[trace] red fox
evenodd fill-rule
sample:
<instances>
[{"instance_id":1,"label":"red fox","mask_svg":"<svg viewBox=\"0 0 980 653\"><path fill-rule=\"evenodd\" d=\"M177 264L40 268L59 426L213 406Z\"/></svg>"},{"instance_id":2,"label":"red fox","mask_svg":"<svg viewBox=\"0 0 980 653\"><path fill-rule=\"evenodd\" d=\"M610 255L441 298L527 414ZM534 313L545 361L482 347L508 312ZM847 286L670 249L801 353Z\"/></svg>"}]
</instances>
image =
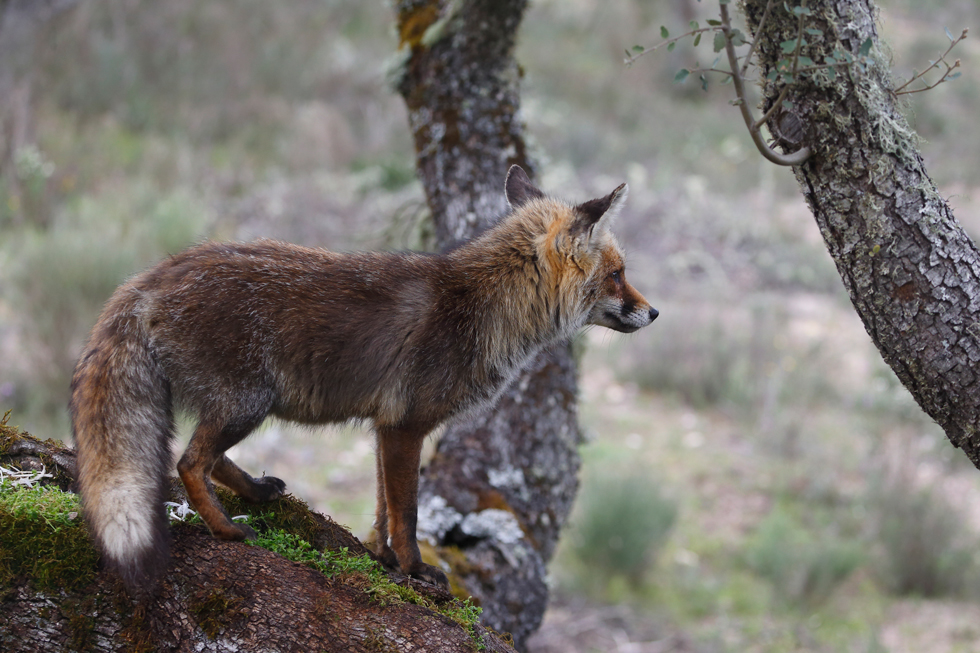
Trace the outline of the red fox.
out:
<instances>
[{"instance_id":1,"label":"red fox","mask_svg":"<svg viewBox=\"0 0 980 653\"><path fill-rule=\"evenodd\" d=\"M197 418L197 427L177 466L190 502L217 539L242 540L256 537L250 526L232 522L215 495L214 481L254 503L282 496L285 482L273 477L252 478L224 454L270 416L310 424L372 419L376 433L378 554L384 563L413 577L448 587L445 573L421 561L416 535L420 451L426 435L446 420L491 404L542 347L569 338L588 323L628 333L650 324L659 314L625 279L623 255L608 226L628 195L625 183L606 196L577 205L546 197L518 166L511 167L504 186L511 213L482 235L444 254L400 253L337 253L266 240L248 244L203 243L168 259L128 280L109 298L74 371L70 406L84 512L106 565L118 572L132 593L151 592L168 561L169 529L163 503L174 432L174 407L181 406Z\"/></svg>"}]
</instances>

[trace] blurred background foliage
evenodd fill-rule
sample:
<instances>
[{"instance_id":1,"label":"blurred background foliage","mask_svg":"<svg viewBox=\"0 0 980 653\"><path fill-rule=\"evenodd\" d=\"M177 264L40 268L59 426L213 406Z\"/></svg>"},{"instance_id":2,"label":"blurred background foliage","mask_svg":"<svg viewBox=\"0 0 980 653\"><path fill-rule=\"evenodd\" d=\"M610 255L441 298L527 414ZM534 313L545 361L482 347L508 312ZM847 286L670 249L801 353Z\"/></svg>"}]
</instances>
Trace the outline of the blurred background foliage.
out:
<instances>
[{"instance_id":1,"label":"blurred background foliage","mask_svg":"<svg viewBox=\"0 0 980 653\"><path fill-rule=\"evenodd\" d=\"M631 199L616 229L629 254L628 277L662 312L654 327L627 338L596 330L588 332L582 379L582 421L589 434L580 500L552 571L556 602L532 646L535 651L971 651L980 649L977 560L980 526L980 476L912 401L878 357L850 306L790 172L774 168L755 154L722 85L673 84L675 70L714 55L682 46L623 67L624 49L657 42L661 24L678 34L690 20L711 18L716 6L693 0L536 0L527 13L516 54L523 67L523 112L543 189L578 200L606 193L626 179ZM21 142L0 170L0 409L14 408L13 421L43 437L70 438L65 407L72 364L105 299L128 275L200 239L278 238L332 248L424 248L430 239L404 108L388 85L399 64L391 10L385 3L348 0L208 0L84 0L42 28L22 83ZM371 438L355 427L338 428L325 438L273 422L233 454L246 468L287 477L292 491L366 535L374 503ZM976 127L980 50L968 39L955 55L963 60L963 78L908 99L907 116L921 137L928 168L974 239L980 231L980 131ZM881 0L882 35L891 48L896 78L907 78L946 48L946 33L978 24L978 0Z\"/></svg>"}]
</instances>

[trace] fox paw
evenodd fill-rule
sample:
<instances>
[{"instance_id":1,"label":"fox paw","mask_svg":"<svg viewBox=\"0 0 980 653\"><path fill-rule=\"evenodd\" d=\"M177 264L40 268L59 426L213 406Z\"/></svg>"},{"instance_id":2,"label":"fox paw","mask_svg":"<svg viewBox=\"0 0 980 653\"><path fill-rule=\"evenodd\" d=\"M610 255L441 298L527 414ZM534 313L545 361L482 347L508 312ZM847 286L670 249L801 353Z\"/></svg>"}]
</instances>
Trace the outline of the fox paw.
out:
<instances>
[{"instance_id":1,"label":"fox paw","mask_svg":"<svg viewBox=\"0 0 980 653\"><path fill-rule=\"evenodd\" d=\"M420 563L408 572L408 575L416 579L421 580L442 588L447 591L451 591L448 577L440 569L424 563Z\"/></svg>"},{"instance_id":2,"label":"fox paw","mask_svg":"<svg viewBox=\"0 0 980 653\"><path fill-rule=\"evenodd\" d=\"M257 535L254 529L246 524L238 522L234 522L217 528L210 529L214 537L220 540L233 541L253 540L257 539Z\"/></svg>"},{"instance_id":3,"label":"fox paw","mask_svg":"<svg viewBox=\"0 0 980 653\"><path fill-rule=\"evenodd\" d=\"M284 481L278 478L269 476L264 476L254 480L250 488L249 497L242 497L254 503L264 503L278 498L284 495L286 485Z\"/></svg>"},{"instance_id":4,"label":"fox paw","mask_svg":"<svg viewBox=\"0 0 980 653\"><path fill-rule=\"evenodd\" d=\"M377 553L380 563L390 570L399 570L400 566L398 562L397 557L393 550L388 547L389 546L383 545Z\"/></svg>"}]
</instances>

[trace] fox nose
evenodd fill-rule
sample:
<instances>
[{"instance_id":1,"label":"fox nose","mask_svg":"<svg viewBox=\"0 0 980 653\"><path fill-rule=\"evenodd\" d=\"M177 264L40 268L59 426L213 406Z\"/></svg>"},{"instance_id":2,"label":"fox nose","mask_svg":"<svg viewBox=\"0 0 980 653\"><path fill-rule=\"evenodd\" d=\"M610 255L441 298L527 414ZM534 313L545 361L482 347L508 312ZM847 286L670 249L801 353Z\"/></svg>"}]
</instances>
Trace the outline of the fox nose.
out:
<instances>
[{"instance_id":1,"label":"fox nose","mask_svg":"<svg viewBox=\"0 0 980 653\"><path fill-rule=\"evenodd\" d=\"M651 307L649 311L649 317L651 322L655 320L659 315L659 311L655 308Z\"/></svg>"}]
</instances>

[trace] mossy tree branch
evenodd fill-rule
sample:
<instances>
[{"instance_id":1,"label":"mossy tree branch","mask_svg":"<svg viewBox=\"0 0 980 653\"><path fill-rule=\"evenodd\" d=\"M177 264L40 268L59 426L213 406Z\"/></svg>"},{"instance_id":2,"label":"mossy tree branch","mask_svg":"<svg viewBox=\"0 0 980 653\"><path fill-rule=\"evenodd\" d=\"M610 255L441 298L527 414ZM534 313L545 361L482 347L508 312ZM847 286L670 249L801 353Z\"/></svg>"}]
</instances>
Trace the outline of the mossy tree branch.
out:
<instances>
[{"instance_id":1,"label":"mossy tree branch","mask_svg":"<svg viewBox=\"0 0 980 653\"><path fill-rule=\"evenodd\" d=\"M249 505L228 493L222 498L232 513L249 513L262 538L286 543L297 555L280 546L274 551L246 543L217 541L202 524L175 524L172 558L158 592L137 602L127 596L116 576L97 569L97 554L80 519L78 499L63 490L74 486L74 452L53 442L41 442L0 421L0 467L47 472L42 482L61 488L14 489L6 485L0 493L0 649L6 653L81 651L97 653L206 650L211 651L301 650L344 653L402 649L449 652L481 649L503 653L514 651L506 642L472 621L472 609L450 599L445 592L403 577L390 578L366 556L367 550L348 531L287 495L270 504ZM172 478L173 499L180 501L181 483Z\"/></svg>"}]
</instances>

